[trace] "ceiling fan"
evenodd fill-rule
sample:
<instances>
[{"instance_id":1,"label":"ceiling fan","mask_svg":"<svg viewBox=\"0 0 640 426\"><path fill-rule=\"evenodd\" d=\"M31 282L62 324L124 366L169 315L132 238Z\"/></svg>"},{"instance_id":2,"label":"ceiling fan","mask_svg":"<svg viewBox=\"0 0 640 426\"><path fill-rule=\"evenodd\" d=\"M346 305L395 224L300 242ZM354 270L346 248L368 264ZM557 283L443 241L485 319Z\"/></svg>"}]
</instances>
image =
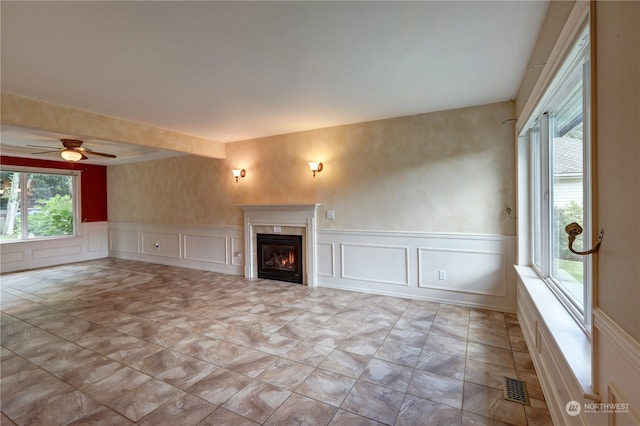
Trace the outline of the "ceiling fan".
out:
<instances>
[{"instance_id":1,"label":"ceiling fan","mask_svg":"<svg viewBox=\"0 0 640 426\"><path fill-rule=\"evenodd\" d=\"M54 150L45 151L33 153L34 154L41 154L59 151L62 158L67 161L72 162L88 159L88 158L85 154L101 156L111 158L116 158L116 155L94 151L87 148L82 147L83 141L75 139L60 139L60 140L64 148L58 148ZM26 145L30 147L46 148L51 149L50 147L35 145Z\"/></svg>"}]
</instances>

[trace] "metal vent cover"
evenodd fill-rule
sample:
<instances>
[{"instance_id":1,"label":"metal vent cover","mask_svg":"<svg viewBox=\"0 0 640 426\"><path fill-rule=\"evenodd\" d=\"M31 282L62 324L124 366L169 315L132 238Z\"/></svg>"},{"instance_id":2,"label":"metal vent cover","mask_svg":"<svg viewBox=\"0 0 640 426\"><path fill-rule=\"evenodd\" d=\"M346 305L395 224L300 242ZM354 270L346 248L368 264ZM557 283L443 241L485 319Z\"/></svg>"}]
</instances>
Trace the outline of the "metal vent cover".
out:
<instances>
[{"instance_id":1,"label":"metal vent cover","mask_svg":"<svg viewBox=\"0 0 640 426\"><path fill-rule=\"evenodd\" d=\"M527 405L530 405L525 385L525 383L519 380L504 376L503 379L504 399L511 401L516 402Z\"/></svg>"}]
</instances>

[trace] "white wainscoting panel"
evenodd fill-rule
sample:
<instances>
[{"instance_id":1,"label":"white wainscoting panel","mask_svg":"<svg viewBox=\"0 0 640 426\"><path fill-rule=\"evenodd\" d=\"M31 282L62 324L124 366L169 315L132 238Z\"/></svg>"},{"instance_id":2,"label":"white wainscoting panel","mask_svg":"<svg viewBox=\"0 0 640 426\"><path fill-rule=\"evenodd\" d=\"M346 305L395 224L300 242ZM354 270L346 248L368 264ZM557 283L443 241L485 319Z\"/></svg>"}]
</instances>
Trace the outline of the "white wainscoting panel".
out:
<instances>
[{"instance_id":1,"label":"white wainscoting panel","mask_svg":"<svg viewBox=\"0 0 640 426\"><path fill-rule=\"evenodd\" d=\"M318 276L322 276L332 278L336 276L335 264L334 260L335 246L333 243L326 243L318 242L317 245L317 260L318 264L316 269Z\"/></svg>"},{"instance_id":2,"label":"white wainscoting panel","mask_svg":"<svg viewBox=\"0 0 640 426\"><path fill-rule=\"evenodd\" d=\"M93 253L98 252L104 253L108 248L107 240L105 237L105 233L104 229L96 229L92 230L86 230L87 248L87 252Z\"/></svg>"},{"instance_id":3,"label":"white wainscoting panel","mask_svg":"<svg viewBox=\"0 0 640 426\"><path fill-rule=\"evenodd\" d=\"M0 244L0 263L2 272L9 272L82 261L103 258L108 256L108 222L86 222L78 225L78 232L76 236L56 239L47 239L6 243Z\"/></svg>"},{"instance_id":4,"label":"white wainscoting panel","mask_svg":"<svg viewBox=\"0 0 640 426\"><path fill-rule=\"evenodd\" d=\"M235 266L244 267L244 258L243 254L244 246L244 241L242 237L233 237L230 239L231 245L231 249L232 257L231 264Z\"/></svg>"},{"instance_id":5,"label":"white wainscoting panel","mask_svg":"<svg viewBox=\"0 0 640 426\"><path fill-rule=\"evenodd\" d=\"M38 260L50 258L56 258L61 256L68 257L74 257L82 254L83 249L82 244L78 244L78 243L71 240L66 240L65 243L67 244L60 244L55 247L34 247L31 252L32 252L32 260Z\"/></svg>"},{"instance_id":6,"label":"white wainscoting panel","mask_svg":"<svg viewBox=\"0 0 640 426\"><path fill-rule=\"evenodd\" d=\"M384 231L340 230L318 229L317 258L318 282L320 286L456 304L515 313L516 303L515 273L510 266L515 260L515 237L498 235L456 234ZM446 280L440 280L438 273L442 270L446 271Z\"/></svg>"},{"instance_id":7,"label":"white wainscoting panel","mask_svg":"<svg viewBox=\"0 0 640 426\"><path fill-rule=\"evenodd\" d=\"M229 254L227 249L228 245L228 238L225 236L210 236L202 235L184 234L184 258L188 260L192 260L222 264L228 264Z\"/></svg>"},{"instance_id":8,"label":"white wainscoting panel","mask_svg":"<svg viewBox=\"0 0 640 426\"><path fill-rule=\"evenodd\" d=\"M341 244L341 253L342 277L347 279L397 285L408 286L409 272L408 247L391 246L372 244Z\"/></svg>"},{"instance_id":9,"label":"white wainscoting panel","mask_svg":"<svg viewBox=\"0 0 640 426\"><path fill-rule=\"evenodd\" d=\"M503 253L488 251L442 249L431 249L419 248L419 276L418 283L419 287L476 294L502 297L506 296L506 267ZM441 270L444 274L442 279L440 275Z\"/></svg>"},{"instance_id":10,"label":"white wainscoting panel","mask_svg":"<svg viewBox=\"0 0 640 426\"><path fill-rule=\"evenodd\" d=\"M109 224L110 236L109 255L118 258L136 260L182 267L226 273L233 275L242 275L244 264L244 244L242 236L242 228L229 226L161 225L115 222Z\"/></svg>"},{"instance_id":11,"label":"white wainscoting panel","mask_svg":"<svg viewBox=\"0 0 640 426\"><path fill-rule=\"evenodd\" d=\"M640 343L633 338L604 312L596 307L593 311L593 326L595 353L594 358L598 363L595 369L597 377L599 392L603 403L612 404L628 404L628 410L621 406L609 410L608 424L613 426L622 425L640 425Z\"/></svg>"},{"instance_id":12,"label":"white wainscoting panel","mask_svg":"<svg viewBox=\"0 0 640 426\"><path fill-rule=\"evenodd\" d=\"M169 257L172 258L179 259L181 254L180 233L147 231L143 230L141 233L142 243L142 254L149 256Z\"/></svg>"},{"instance_id":13,"label":"white wainscoting panel","mask_svg":"<svg viewBox=\"0 0 640 426\"><path fill-rule=\"evenodd\" d=\"M136 229L113 229L113 226L110 226L109 233L109 248L112 252L137 254L137 253L141 252L139 231Z\"/></svg>"}]
</instances>

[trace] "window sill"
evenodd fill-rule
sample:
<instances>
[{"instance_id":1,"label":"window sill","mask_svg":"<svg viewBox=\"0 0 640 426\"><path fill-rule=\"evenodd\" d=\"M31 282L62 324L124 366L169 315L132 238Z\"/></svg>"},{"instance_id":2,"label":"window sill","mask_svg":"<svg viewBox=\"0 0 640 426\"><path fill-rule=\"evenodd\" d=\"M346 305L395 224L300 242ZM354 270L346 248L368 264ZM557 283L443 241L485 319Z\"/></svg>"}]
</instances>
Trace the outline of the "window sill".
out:
<instances>
[{"instance_id":1,"label":"window sill","mask_svg":"<svg viewBox=\"0 0 640 426\"><path fill-rule=\"evenodd\" d=\"M537 315L538 326L546 330L562 357L564 362L568 366L575 381L582 389L584 397L596 401L600 398L595 395L592 386L592 345L591 340L534 270L527 266L514 265L521 285L526 292L533 304Z\"/></svg>"}]
</instances>

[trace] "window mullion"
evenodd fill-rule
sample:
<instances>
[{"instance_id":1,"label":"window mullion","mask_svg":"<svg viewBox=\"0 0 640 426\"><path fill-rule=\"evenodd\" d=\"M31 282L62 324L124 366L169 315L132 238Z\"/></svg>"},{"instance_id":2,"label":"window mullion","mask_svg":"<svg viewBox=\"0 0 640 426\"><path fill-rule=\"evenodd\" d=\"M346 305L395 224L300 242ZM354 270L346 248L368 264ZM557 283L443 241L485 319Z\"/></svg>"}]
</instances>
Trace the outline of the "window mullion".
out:
<instances>
[{"instance_id":1,"label":"window mullion","mask_svg":"<svg viewBox=\"0 0 640 426\"><path fill-rule=\"evenodd\" d=\"M541 245L542 249L541 256L541 272L544 278L550 277L552 253L550 249L551 233L551 218L552 212L550 200L552 195L550 181L551 183L551 133L550 116L546 113L542 115L540 126L540 133L541 165L540 175L541 209Z\"/></svg>"},{"instance_id":2,"label":"window mullion","mask_svg":"<svg viewBox=\"0 0 640 426\"><path fill-rule=\"evenodd\" d=\"M592 230L592 198L591 135L591 120L588 118L591 117L590 61L587 57L583 64L583 109L585 119L583 125L584 150L583 153L583 183L584 229ZM583 316L583 322L587 333L591 334L591 317L593 298L593 256L587 256L583 264L584 278L583 294L584 299ZM592 246L591 232L587 232L583 240L586 248Z\"/></svg>"},{"instance_id":3,"label":"window mullion","mask_svg":"<svg viewBox=\"0 0 640 426\"><path fill-rule=\"evenodd\" d=\"M27 173L22 172L20 173L21 203L21 240L26 240L28 235L28 188L27 186L28 182L27 177Z\"/></svg>"}]
</instances>

